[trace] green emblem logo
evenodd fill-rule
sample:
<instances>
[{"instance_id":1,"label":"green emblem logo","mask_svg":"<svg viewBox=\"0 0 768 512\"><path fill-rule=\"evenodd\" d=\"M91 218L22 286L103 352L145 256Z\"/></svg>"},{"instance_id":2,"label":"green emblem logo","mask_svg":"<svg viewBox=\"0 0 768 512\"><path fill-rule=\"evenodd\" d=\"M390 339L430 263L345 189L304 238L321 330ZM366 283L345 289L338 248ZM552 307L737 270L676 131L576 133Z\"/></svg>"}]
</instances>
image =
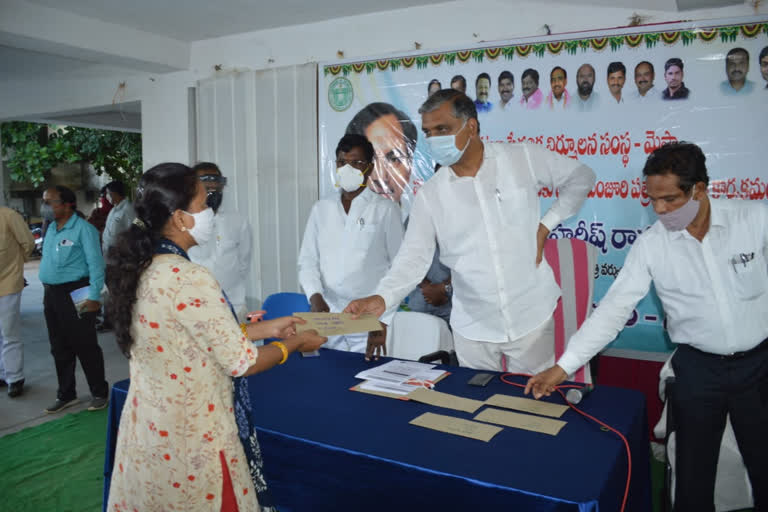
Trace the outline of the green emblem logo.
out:
<instances>
[{"instance_id":1,"label":"green emblem logo","mask_svg":"<svg viewBox=\"0 0 768 512\"><path fill-rule=\"evenodd\" d=\"M335 111L340 112L344 111L350 107L354 98L354 93L352 84L346 77L338 77L329 85L328 92L328 100L330 105Z\"/></svg>"}]
</instances>

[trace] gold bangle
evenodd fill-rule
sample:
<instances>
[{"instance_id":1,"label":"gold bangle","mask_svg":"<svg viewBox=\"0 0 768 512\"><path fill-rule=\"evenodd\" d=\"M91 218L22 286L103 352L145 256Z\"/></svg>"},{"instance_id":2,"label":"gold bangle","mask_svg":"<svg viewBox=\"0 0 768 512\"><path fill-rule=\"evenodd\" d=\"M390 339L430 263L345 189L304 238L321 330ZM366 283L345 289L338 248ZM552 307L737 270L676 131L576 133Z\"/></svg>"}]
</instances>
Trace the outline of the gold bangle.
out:
<instances>
[{"instance_id":1,"label":"gold bangle","mask_svg":"<svg viewBox=\"0 0 768 512\"><path fill-rule=\"evenodd\" d=\"M277 346L281 351L282 353L282 358L278 364L282 364L285 363L289 355L288 349L287 348L284 343L277 341L275 341L270 344Z\"/></svg>"},{"instance_id":2,"label":"gold bangle","mask_svg":"<svg viewBox=\"0 0 768 512\"><path fill-rule=\"evenodd\" d=\"M247 331L247 327L245 323L241 323L240 326L240 328L242 332L246 339L247 340L249 340L249 337Z\"/></svg>"}]
</instances>

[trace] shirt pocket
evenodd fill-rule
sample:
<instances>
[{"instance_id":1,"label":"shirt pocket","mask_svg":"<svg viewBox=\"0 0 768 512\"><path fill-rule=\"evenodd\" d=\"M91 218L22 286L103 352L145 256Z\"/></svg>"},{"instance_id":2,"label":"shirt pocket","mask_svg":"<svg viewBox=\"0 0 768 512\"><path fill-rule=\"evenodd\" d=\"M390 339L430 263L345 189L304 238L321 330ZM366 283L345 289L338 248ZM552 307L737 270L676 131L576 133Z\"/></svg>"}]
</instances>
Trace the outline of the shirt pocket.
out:
<instances>
[{"instance_id":1,"label":"shirt pocket","mask_svg":"<svg viewBox=\"0 0 768 512\"><path fill-rule=\"evenodd\" d=\"M747 262L741 262L740 254L735 255L728 264L731 268L729 269L736 295L740 298L747 300L754 299L763 295L768 291L768 268L762 252L757 251L753 253L754 257Z\"/></svg>"},{"instance_id":2,"label":"shirt pocket","mask_svg":"<svg viewBox=\"0 0 768 512\"><path fill-rule=\"evenodd\" d=\"M367 225L363 226L355 226L350 232L351 244L354 249L365 250L369 249L374 242L378 229L378 225Z\"/></svg>"},{"instance_id":3,"label":"shirt pocket","mask_svg":"<svg viewBox=\"0 0 768 512\"><path fill-rule=\"evenodd\" d=\"M69 242L63 246L60 240L56 245L54 251L56 264L59 268L67 266L74 262L79 254L81 253L81 247L75 242Z\"/></svg>"},{"instance_id":4,"label":"shirt pocket","mask_svg":"<svg viewBox=\"0 0 768 512\"><path fill-rule=\"evenodd\" d=\"M520 227L529 224L531 212L528 195L525 190L512 188L503 190L496 189L496 204L502 225L512 227Z\"/></svg>"}]
</instances>

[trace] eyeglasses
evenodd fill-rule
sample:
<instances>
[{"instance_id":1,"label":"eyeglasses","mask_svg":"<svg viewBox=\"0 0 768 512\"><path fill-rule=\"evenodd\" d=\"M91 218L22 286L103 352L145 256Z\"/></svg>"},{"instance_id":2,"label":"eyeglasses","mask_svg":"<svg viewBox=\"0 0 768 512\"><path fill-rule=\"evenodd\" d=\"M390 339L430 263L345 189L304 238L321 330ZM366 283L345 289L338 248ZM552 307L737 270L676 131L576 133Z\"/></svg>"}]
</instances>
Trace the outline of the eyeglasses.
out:
<instances>
[{"instance_id":1,"label":"eyeglasses","mask_svg":"<svg viewBox=\"0 0 768 512\"><path fill-rule=\"evenodd\" d=\"M222 176L214 175L201 175L198 179L205 184L215 184L223 186L227 185L227 178Z\"/></svg>"},{"instance_id":2,"label":"eyeglasses","mask_svg":"<svg viewBox=\"0 0 768 512\"><path fill-rule=\"evenodd\" d=\"M366 169L370 164L370 162L361 160L348 160L339 159L335 161L337 169L338 168L342 167L347 164L361 171Z\"/></svg>"}]
</instances>

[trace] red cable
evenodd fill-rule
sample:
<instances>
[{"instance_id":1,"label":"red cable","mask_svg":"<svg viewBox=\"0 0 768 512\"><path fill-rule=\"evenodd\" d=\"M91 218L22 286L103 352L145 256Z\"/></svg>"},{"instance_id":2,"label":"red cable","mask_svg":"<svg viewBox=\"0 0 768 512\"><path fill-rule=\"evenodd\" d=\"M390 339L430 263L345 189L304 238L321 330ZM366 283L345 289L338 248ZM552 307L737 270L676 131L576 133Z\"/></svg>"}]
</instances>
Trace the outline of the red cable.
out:
<instances>
[{"instance_id":1,"label":"red cable","mask_svg":"<svg viewBox=\"0 0 768 512\"><path fill-rule=\"evenodd\" d=\"M569 384L571 385L565 385L555 386L555 388L569 407L580 414L606 428L613 432L621 438L625 446L628 460L627 463L627 477L623 499L620 511L624 512L628 496L631 478L631 453L628 441L624 435L617 430L594 417L577 408L566 399L563 389L573 388L580 389L586 386ZM507 380L506 377L511 376L521 376L530 378L532 376L528 374L516 373L505 373L500 376L501 381L507 384L519 387L525 388L526 385Z\"/></svg>"}]
</instances>

